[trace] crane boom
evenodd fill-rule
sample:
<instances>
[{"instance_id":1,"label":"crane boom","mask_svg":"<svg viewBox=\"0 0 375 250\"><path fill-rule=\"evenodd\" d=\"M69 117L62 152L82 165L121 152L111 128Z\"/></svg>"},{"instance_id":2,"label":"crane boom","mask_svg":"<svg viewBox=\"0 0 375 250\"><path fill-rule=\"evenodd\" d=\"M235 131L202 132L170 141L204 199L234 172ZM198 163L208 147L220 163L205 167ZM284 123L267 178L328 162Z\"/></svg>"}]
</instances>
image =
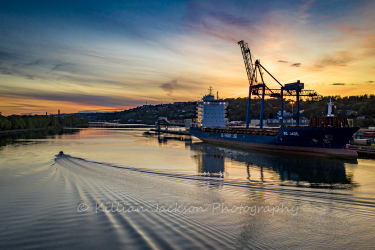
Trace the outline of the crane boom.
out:
<instances>
[{"instance_id":1,"label":"crane boom","mask_svg":"<svg viewBox=\"0 0 375 250\"><path fill-rule=\"evenodd\" d=\"M250 50L248 47L248 46L249 45L242 40L237 43L240 45L242 53L245 66L250 86L252 86L256 81L255 77L256 78L255 70L254 66L252 62L252 58Z\"/></svg>"}]
</instances>

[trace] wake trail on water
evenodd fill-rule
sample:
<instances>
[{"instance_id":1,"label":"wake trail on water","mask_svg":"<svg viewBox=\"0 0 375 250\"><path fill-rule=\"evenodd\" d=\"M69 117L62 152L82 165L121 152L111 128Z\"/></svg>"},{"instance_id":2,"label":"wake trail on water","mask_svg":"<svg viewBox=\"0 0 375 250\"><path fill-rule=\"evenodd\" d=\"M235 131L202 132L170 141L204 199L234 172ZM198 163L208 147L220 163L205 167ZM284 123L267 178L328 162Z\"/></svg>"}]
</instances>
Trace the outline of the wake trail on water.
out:
<instances>
[{"instance_id":1,"label":"wake trail on water","mask_svg":"<svg viewBox=\"0 0 375 250\"><path fill-rule=\"evenodd\" d=\"M165 182L161 183L153 182L150 186L150 178L145 178L144 173L160 175L164 175L159 171L154 172L143 169L116 166L104 163L93 162L65 155L56 158L56 163L69 172L66 176L73 177L72 180L64 179L67 184L74 191L79 194L81 200L88 204L93 204L97 205L104 204L100 209L104 208L106 204L112 204L112 202L117 202L126 203L127 206L148 208L148 212L100 212L99 215L105 215L107 219L116 229L119 239L125 235L132 235L131 239L135 245L140 246L139 242L143 242L143 247L150 248L173 248L177 246L173 239L180 239L178 245L185 245L191 247L208 247L213 244L229 247L235 240L235 236L231 233L223 230L210 223L188 214L161 212L150 212L156 210L158 205L155 204L155 193L145 196L146 192L150 194L150 189L158 188L162 191L170 188ZM163 195L157 198L160 202L168 203L168 199ZM190 199L179 201L184 205L189 206ZM179 176L170 173L165 175L166 177Z\"/></svg>"},{"instance_id":2,"label":"wake trail on water","mask_svg":"<svg viewBox=\"0 0 375 250\"><path fill-rule=\"evenodd\" d=\"M321 198L320 202L324 202L324 199L329 199L329 202L335 201L340 203L361 206L368 206L373 207L375 204L375 198L365 197L358 197L353 195L349 192L347 193L335 192L335 190L329 189L324 190L318 189L300 187L269 185L256 181L243 180L222 178L212 173L210 177L202 173L190 174L168 171L147 169L128 166L121 166L108 163L97 162L66 155L64 157L55 159L58 164L62 160L63 160L72 164L78 166L82 169L90 170L90 172L101 172L100 166L106 168L117 169L121 171L129 171L137 173L141 173L144 175L154 176L156 178L168 178L177 179L178 183L185 182L195 182L202 186L212 185L213 186L224 186L230 188L248 188L256 190L260 190L271 194L278 194L295 195L303 199L309 200L309 198ZM114 177L109 174L107 172L108 177Z\"/></svg>"},{"instance_id":3,"label":"wake trail on water","mask_svg":"<svg viewBox=\"0 0 375 250\"><path fill-rule=\"evenodd\" d=\"M375 198L354 196L351 192L341 193L334 190L311 189L286 186L269 185L265 183L224 178L215 175L208 177L200 173L194 174L189 174L181 172L157 170L112 164L92 161L67 155L56 157L55 161L65 186L79 197L80 201L89 204L91 209L85 212L97 213L102 222L114 230L119 241L126 244L148 248L202 247L207 248L214 245L225 247L242 246L243 233L254 234L250 229L256 225L260 226L266 222L265 218L253 218L250 224L244 221L249 219L243 214L215 214L210 210L203 212L182 213L176 212L152 212L162 205L167 206L176 204L189 207L194 206L202 206L210 208L210 204L217 203L236 204L249 202L253 204L272 204L276 201L287 203L295 203L302 207L311 205L323 209L330 207L333 215L340 217L343 213L349 221L352 218L374 219ZM97 209L98 204L111 207L114 201L120 201L127 206L148 208L148 212L103 212ZM254 241L252 247L266 247L270 242ZM249 243L245 242L245 246L249 247Z\"/></svg>"}]
</instances>

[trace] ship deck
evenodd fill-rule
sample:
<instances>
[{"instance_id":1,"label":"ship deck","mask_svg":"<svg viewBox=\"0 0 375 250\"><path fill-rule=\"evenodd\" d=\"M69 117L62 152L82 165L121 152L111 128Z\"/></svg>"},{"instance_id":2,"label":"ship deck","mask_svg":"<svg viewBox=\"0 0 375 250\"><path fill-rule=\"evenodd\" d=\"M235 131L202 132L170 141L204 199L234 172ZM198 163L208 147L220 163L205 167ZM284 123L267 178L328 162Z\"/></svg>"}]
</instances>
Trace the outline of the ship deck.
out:
<instances>
[{"instance_id":1,"label":"ship deck","mask_svg":"<svg viewBox=\"0 0 375 250\"><path fill-rule=\"evenodd\" d=\"M279 131L279 127L270 128L272 127L262 128L253 128L235 127L231 127L229 128L200 128L201 131L204 132L227 133L234 134L244 134L255 135L272 136L276 136Z\"/></svg>"}]
</instances>

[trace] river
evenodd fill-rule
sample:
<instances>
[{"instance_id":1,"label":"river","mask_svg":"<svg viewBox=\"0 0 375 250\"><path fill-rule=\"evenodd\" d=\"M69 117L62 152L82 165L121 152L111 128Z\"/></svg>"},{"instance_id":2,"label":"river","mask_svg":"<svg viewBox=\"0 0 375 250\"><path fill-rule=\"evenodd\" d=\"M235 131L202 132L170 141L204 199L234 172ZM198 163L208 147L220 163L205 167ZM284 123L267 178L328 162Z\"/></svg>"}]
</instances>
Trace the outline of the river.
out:
<instances>
[{"instance_id":1,"label":"river","mask_svg":"<svg viewBox=\"0 0 375 250\"><path fill-rule=\"evenodd\" d=\"M375 244L375 160L362 158L355 161L338 160L319 157L307 157L240 150L209 145L187 136L161 135L152 134L143 129L100 129L88 128L72 133L7 140L0 148L0 248L74 248L181 249L296 248L372 248ZM65 155L59 156L61 150Z\"/></svg>"}]
</instances>

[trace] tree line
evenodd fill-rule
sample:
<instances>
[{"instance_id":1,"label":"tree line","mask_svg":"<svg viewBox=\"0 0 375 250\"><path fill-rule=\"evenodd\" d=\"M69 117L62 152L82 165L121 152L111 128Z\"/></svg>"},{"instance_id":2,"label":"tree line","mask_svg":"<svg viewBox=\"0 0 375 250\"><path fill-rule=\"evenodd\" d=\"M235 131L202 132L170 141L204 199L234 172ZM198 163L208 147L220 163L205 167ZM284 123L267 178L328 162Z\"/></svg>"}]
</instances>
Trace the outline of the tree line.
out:
<instances>
[{"instance_id":1,"label":"tree line","mask_svg":"<svg viewBox=\"0 0 375 250\"><path fill-rule=\"evenodd\" d=\"M175 120L194 119L196 116L196 102L186 102L178 104L152 105L146 105L131 109L119 112L109 113L104 113L98 116L97 120L110 122L117 121L124 124L147 124L151 125L155 123L158 119L158 117L166 117L170 120Z\"/></svg>"},{"instance_id":2,"label":"tree line","mask_svg":"<svg viewBox=\"0 0 375 250\"><path fill-rule=\"evenodd\" d=\"M375 126L375 95L360 95L358 96L349 96L345 97L337 96L329 96L323 97L321 101L313 101L301 100L300 103L301 116L308 119L314 116L327 116L328 103L331 99L335 103L333 114L336 116L344 116L350 119L354 119L354 126L364 127ZM118 120L122 123L137 123L154 124L160 116L166 117L170 120L185 119L192 119L196 118L196 103L192 102L186 102L176 106L171 104L167 105L145 106L119 112L102 114L97 118L102 121L109 121ZM230 121L245 121L247 109L247 97L241 98L228 98L223 100L229 103L227 110L227 116ZM260 116L261 99L251 99L250 117L254 118ZM273 98L265 101L276 111L280 111L280 104L278 99ZM277 118L277 115L265 105L264 113L263 114L265 118ZM287 99L285 101L289 108L296 112L296 105L295 100ZM283 107L286 112L288 108Z\"/></svg>"},{"instance_id":3,"label":"tree line","mask_svg":"<svg viewBox=\"0 0 375 250\"><path fill-rule=\"evenodd\" d=\"M375 95L365 95L351 96L344 97L338 96L326 96L320 101L313 102L304 100L300 101L300 110L302 111L301 116L309 119L314 116L326 116L327 114L328 104L331 100L334 104L333 114L340 117L344 116L355 121L353 125L363 127L375 126ZM247 98L238 98L232 99L225 99L225 101L229 102L228 109L228 118L232 121L242 121L246 120L247 102ZM260 113L261 99L251 99L250 117L259 117ZM277 106L274 108L276 111L280 110L278 99L269 99L265 101L271 106ZM267 118L273 118L277 116L265 105L263 116ZM290 99L285 101L290 109L296 110L296 105L295 100ZM286 110L285 106L283 110Z\"/></svg>"},{"instance_id":4,"label":"tree line","mask_svg":"<svg viewBox=\"0 0 375 250\"><path fill-rule=\"evenodd\" d=\"M67 127L88 126L88 122L89 122L87 118L82 118L82 119L78 116L74 115L70 116L58 117L53 116L27 115L19 116L21 115L12 115L7 117L3 116L0 116L0 130L4 131L5 130L12 130L33 129L54 128Z\"/></svg>"}]
</instances>

